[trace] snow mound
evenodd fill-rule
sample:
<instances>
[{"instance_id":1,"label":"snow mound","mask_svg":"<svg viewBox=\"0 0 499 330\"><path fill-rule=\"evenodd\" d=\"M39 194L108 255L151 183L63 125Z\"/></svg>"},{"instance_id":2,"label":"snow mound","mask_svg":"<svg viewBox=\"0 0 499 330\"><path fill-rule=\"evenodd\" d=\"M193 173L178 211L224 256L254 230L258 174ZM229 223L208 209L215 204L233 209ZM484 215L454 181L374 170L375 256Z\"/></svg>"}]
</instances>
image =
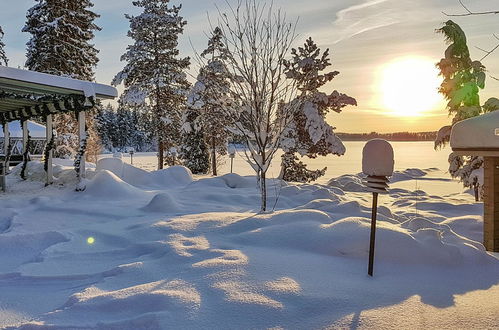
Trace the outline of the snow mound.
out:
<instances>
[{"instance_id":1,"label":"snow mound","mask_svg":"<svg viewBox=\"0 0 499 330\"><path fill-rule=\"evenodd\" d=\"M172 166L165 169L157 171L151 172L150 174L153 180L159 184L165 186L184 186L189 184L193 181L193 177L191 171L187 167L181 166Z\"/></svg>"},{"instance_id":2,"label":"snow mound","mask_svg":"<svg viewBox=\"0 0 499 330\"><path fill-rule=\"evenodd\" d=\"M88 196L97 197L105 199L122 199L142 197L144 192L125 182L113 173L107 170L102 170L97 173L93 179L88 182L84 194Z\"/></svg>"},{"instance_id":3,"label":"snow mound","mask_svg":"<svg viewBox=\"0 0 499 330\"><path fill-rule=\"evenodd\" d=\"M225 183L228 187L233 188L252 188L256 187L256 183L254 177L253 178L243 177L239 175L234 173L224 175L220 177Z\"/></svg>"},{"instance_id":4,"label":"snow mound","mask_svg":"<svg viewBox=\"0 0 499 330\"><path fill-rule=\"evenodd\" d=\"M391 177L389 182L394 182L411 180L417 178L424 177L427 173L427 172L420 169L416 169L412 168L413 169L407 169L403 171L395 171Z\"/></svg>"},{"instance_id":5,"label":"snow mound","mask_svg":"<svg viewBox=\"0 0 499 330\"><path fill-rule=\"evenodd\" d=\"M151 212L174 212L178 211L180 207L177 202L173 199L171 195L165 192L155 195L147 205L142 208L144 211Z\"/></svg>"},{"instance_id":6,"label":"snow mound","mask_svg":"<svg viewBox=\"0 0 499 330\"><path fill-rule=\"evenodd\" d=\"M356 192L365 192L366 188L364 184L362 183L362 179L357 175L344 175L337 178L335 178L329 181L327 185L331 187L339 188L343 191Z\"/></svg>"},{"instance_id":7,"label":"snow mound","mask_svg":"<svg viewBox=\"0 0 499 330\"><path fill-rule=\"evenodd\" d=\"M63 307L63 310L70 310L74 312L101 314L103 310L109 315L119 315L128 317L133 316L138 316L156 311L179 311L199 308L201 301L201 296L194 286L183 280L177 279L171 281L163 280L142 284L113 291L106 291L93 286L71 296Z\"/></svg>"},{"instance_id":8,"label":"snow mound","mask_svg":"<svg viewBox=\"0 0 499 330\"><path fill-rule=\"evenodd\" d=\"M125 163L119 158L102 158L97 163L96 171L101 171L106 170L111 172L124 181L136 187L166 187L187 185L193 181L192 174L186 167L180 166L173 166L162 170L151 172L146 171Z\"/></svg>"},{"instance_id":9,"label":"snow mound","mask_svg":"<svg viewBox=\"0 0 499 330\"><path fill-rule=\"evenodd\" d=\"M370 219L362 217L344 217L336 221L324 216L324 213L310 210L300 210L300 212L284 213L278 213L269 217L263 222L258 217L236 224L240 229L246 227L246 231L235 234L237 239L247 244L277 248L288 248L305 251L348 258L367 258L369 245L370 225ZM452 231L449 226L436 224L426 219L414 219L402 226L398 223L392 223L385 221L378 221L376 244L376 257L378 262L387 262L401 264L414 264L455 266L461 264L479 264L485 261L486 257L483 246L479 243L461 236Z\"/></svg>"}]
</instances>

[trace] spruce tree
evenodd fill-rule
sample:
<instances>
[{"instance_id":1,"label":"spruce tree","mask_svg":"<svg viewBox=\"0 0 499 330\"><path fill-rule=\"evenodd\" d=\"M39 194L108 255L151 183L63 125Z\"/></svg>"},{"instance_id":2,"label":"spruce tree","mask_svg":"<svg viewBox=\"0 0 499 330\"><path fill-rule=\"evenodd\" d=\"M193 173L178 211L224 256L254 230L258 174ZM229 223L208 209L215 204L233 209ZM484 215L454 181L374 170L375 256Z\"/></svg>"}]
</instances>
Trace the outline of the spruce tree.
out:
<instances>
[{"instance_id":1,"label":"spruce tree","mask_svg":"<svg viewBox=\"0 0 499 330\"><path fill-rule=\"evenodd\" d=\"M4 65L7 66L8 64L8 59L7 57L4 49L5 45L2 40L4 35L4 33L0 25L0 65Z\"/></svg>"},{"instance_id":2,"label":"spruce tree","mask_svg":"<svg viewBox=\"0 0 499 330\"><path fill-rule=\"evenodd\" d=\"M31 34L31 38L27 44L27 58L26 65L28 69L41 72L84 80L94 80L94 69L98 61L98 51L91 42L94 37L94 31L101 30L93 21L100 16L91 11L93 5L90 0L36 0L36 4L28 10L26 24L22 31ZM58 134L54 156L64 158L68 158L76 155L79 149L79 144L77 136L77 120L72 114L57 114L54 119L54 126ZM89 159L100 151L100 143L94 127L94 119L95 111L88 111L86 125L88 137L87 146Z\"/></svg>"},{"instance_id":3,"label":"spruce tree","mask_svg":"<svg viewBox=\"0 0 499 330\"><path fill-rule=\"evenodd\" d=\"M222 40L223 38L221 29L217 27L213 30L211 37L208 42L208 47L200 55L206 62L200 70L195 84L188 98L188 104L191 108L198 109L200 115L198 119L200 123L206 143L210 149L211 167L213 175L217 175L217 155L227 155L227 146L229 133L227 129L231 121L224 108L229 104L230 76L226 66L228 51Z\"/></svg>"},{"instance_id":4,"label":"spruce tree","mask_svg":"<svg viewBox=\"0 0 499 330\"><path fill-rule=\"evenodd\" d=\"M209 157L210 157L208 149L205 140L205 135L200 120L200 111L196 109L188 108L183 115L182 136L182 140L179 157L183 160L184 165L190 169L193 174L206 174L210 167Z\"/></svg>"},{"instance_id":5,"label":"spruce tree","mask_svg":"<svg viewBox=\"0 0 499 330\"><path fill-rule=\"evenodd\" d=\"M126 53L120 59L127 62L124 69L113 80L113 85L125 84L125 91L121 98L124 103L138 105L146 105L151 115L151 130L158 142L158 168L162 169L165 162L164 153L178 146L180 138L181 115L185 104L187 92L190 86L184 71L189 67L190 59L179 56L178 39L183 32L186 22L179 14L182 6L169 6L170 0L140 0L132 2L134 6L143 8L143 12L137 16L125 15L130 22L130 29L127 35L134 40L134 44L128 46ZM167 159L166 164L173 165L173 159Z\"/></svg>"},{"instance_id":6,"label":"spruce tree","mask_svg":"<svg viewBox=\"0 0 499 330\"><path fill-rule=\"evenodd\" d=\"M436 32L443 34L446 41L449 45L445 52L445 56L437 65L443 78L439 91L448 100L447 109L452 119L452 124L441 129L435 142L436 149L445 145L449 140L452 125L458 122L481 114L499 109L499 102L494 98L489 99L482 107L480 102L479 91L485 87L485 81L486 77L485 68L480 61L473 61L470 56L465 33L457 24L450 20ZM452 152L449 156L449 172L453 178L459 178L465 187L474 188L476 201L478 201L480 187L484 184L479 182L479 172L483 166L483 158L475 156L460 156Z\"/></svg>"},{"instance_id":7,"label":"spruce tree","mask_svg":"<svg viewBox=\"0 0 499 330\"><path fill-rule=\"evenodd\" d=\"M343 155L346 150L341 140L335 135L333 127L326 122L326 115L332 110L339 113L346 105L357 105L356 100L335 90L330 95L318 90L337 77L339 71L323 72L331 65L329 57L329 48L322 52L310 37L303 46L292 50L292 59L285 62L286 74L287 78L294 80L300 93L294 101L299 103L299 108L293 115L290 125L284 130L281 142L281 147L285 152L282 158L282 165L281 178L287 181L310 182L325 174L326 168L314 171L308 170L295 154L312 158L319 156L336 155Z\"/></svg>"}]
</instances>

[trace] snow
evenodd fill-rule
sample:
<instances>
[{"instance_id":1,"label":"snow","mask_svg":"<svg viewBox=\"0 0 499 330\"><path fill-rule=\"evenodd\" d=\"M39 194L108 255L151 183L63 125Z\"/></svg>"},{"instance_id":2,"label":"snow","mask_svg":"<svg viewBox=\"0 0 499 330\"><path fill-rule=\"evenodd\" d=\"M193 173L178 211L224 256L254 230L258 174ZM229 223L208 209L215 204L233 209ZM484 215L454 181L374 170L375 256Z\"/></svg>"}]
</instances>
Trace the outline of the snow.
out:
<instances>
[{"instance_id":1,"label":"snow","mask_svg":"<svg viewBox=\"0 0 499 330\"><path fill-rule=\"evenodd\" d=\"M46 130L45 126L39 124L28 120L28 129L29 133L32 138L46 138ZM11 138L22 138L23 135L20 121L14 121L9 123L9 132ZM4 137L3 128L0 132L0 138Z\"/></svg>"},{"instance_id":2,"label":"snow","mask_svg":"<svg viewBox=\"0 0 499 330\"><path fill-rule=\"evenodd\" d=\"M117 90L113 87L101 84L48 74L32 71L14 68L10 67L0 66L0 77L4 79L14 80L22 82L46 86L56 87L66 89L68 90L81 91L85 97L90 97L103 96L107 98L114 98L118 96Z\"/></svg>"},{"instance_id":3,"label":"snow","mask_svg":"<svg viewBox=\"0 0 499 330\"><path fill-rule=\"evenodd\" d=\"M465 120L455 124L452 129L450 143L452 148L465 149L488 148L497 149L499 145L499 111L494 111L489 113Z\"/></svg>"},{"instance_id":4,"label":"snow","mask_svg":"<svg viewBox=\"0 0 499 330\"><path fill-rule=\"evenodd\" d=\"M367 142L363 149L362 170L364 174L371 176L391 176L393 172L394 168L394 154L392 146L386 140L380 139L374 139Z\"/></svg>"},{"instance_id":5,"label":"snow","mask_svg":"<svg viewBox=\"0 0 499 330\"><path fill-rule=\"evenodd\" d=\"M56 185L44 188L43 166L30 162L31 180L21 181L16 170L8 176L9 194L0 194L0 326L9 329L255 329L420 328L494 328L498 325L499 295L499 255L485 252L481 243L483 206L466 193L431 194L414 188L421 182L438 182L454 187L437 169L405 169L394 172L389 193L380 197L374 278L367 276L371 196L360 189L364 175L350 173L324 184L287 184L277 180L267 181L273 212L259 213L259 193L254 176L227 174L219 177L193 176L183 167L177 166L150 172L126 164L124 159L104 158L94 166L87 164L87 189L80 193L74 192L74 181L61 179L61 175L70 176L70 161L55 160Z\"/></svg>"}]
</instances>

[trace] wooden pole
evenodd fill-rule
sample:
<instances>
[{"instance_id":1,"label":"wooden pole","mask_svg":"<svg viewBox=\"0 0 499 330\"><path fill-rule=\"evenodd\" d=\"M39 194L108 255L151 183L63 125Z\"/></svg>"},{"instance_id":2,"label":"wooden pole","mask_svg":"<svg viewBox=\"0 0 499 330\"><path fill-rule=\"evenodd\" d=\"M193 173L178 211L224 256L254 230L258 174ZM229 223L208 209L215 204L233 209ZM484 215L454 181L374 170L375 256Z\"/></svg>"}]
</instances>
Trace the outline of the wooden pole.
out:
<instances>
[{"instance_id":1,"label":"wooden pole","mask_svg":"<svg viewBox=\"0 0 499 330\"><path fill-rule=\"evenodd\" d=\"M7 121L4 125L4 154L5 158L4 163L4 173L6 176L9 172L10 163L8 155L9 155L10 151L10 137L9 124Z\"/></svg>"},{"instance_id":2,"label":"wooden pole","mask_svg":"<svg viewBox=\"0 0 499 330\"><path fill-rule=\"evenodd\" d=\"M53 154L53 150L49 150L48 152L47 163L47 172L46 185L49 185L53 183L53 171L52 162ZM46 118L46 143L49 145L53 138L53 119L52 114L48 114Z\"/></svg>"},{"instance_id":3,"label":"wooden pole","mask_svg":"<svg viewBox=\"0 0 499 330\"><path fill-rule=\"evenodd\" d=\"M377 209L378 197L378 193L373 191L372 219L371 223L370 242L369 258L368 275L373 276L374 257L375 251L375 243L376 225Z\"/></svg>"},{"instance_id":4,"label":"wooden pole","mask_svg":"<svg viewBox=\"0 0 499 330\"><path fill-rule=\"evenodd\" d=\"M235 157L231 156L231 172L229 173L233 173L233 162L234 158Z\"/></svg>"},{"instance_id":5,"label":"wooden pole","mask_svg":"<svg viewBox=\"0 0 499 330\"><path fill-rule=\"evenodd\" d=\"M79 142L79 146L83 145L83 141L87 138L86 129L86 120L85 116L86 112L85 111L81 111L79 112L78 113L78 128ZM80 180L85 178L86 168L85 169L86 159L86 152L84 151L82 155L80 163L79 174Z\"/></svg>"}]
</instances>

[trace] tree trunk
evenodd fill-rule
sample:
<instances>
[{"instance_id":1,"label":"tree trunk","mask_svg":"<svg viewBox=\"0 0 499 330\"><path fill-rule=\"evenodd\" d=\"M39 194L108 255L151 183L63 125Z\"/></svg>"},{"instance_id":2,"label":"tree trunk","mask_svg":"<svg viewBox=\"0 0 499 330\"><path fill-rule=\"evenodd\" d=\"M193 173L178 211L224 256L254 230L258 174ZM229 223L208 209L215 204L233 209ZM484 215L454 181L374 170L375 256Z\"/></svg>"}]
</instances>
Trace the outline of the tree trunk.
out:
<instances>
[{"instance_id":1,"label":"tree trunk","mask_svg":"<svg viewBox=\"0 0 499 330\"><path fill-rule=\"evenodd\" d=\"M266 180L266 172L260 170L260 179L261 199L261 211L264 212L266 211L267 207L267 199Z\"/></svg>"},{"instance_id":2,"label":"tree trunk","mask_svg":"<svg viewBox=\"0 0 499 330\"><path fill-rule=\"evenodd\" d=\"M479 184L474 184L474 188L475 200L477 203L479 200Z\"/></svg>"},{"instance_id":3,"label":"tree trunk","mask_svg":"<svg viewBox=\"0 0 499 330\"><path fill-rule=\"evenodd\" d=\"M161 138L158 138L158 149L159 147L158 154L158 170L160 170L164 168L164 144Z\"/></svg>"},{"instance_id":4,"label":"tree trunk","mask_svg":"<svg viewBox=\"0 0 499 330\"><path fill-rule=\"evenodd\" d=\"M217 176L217 172L216 155L216 140L214 135L212 138L212 170L213 176Z\"/></svg>"}]
</instances>

